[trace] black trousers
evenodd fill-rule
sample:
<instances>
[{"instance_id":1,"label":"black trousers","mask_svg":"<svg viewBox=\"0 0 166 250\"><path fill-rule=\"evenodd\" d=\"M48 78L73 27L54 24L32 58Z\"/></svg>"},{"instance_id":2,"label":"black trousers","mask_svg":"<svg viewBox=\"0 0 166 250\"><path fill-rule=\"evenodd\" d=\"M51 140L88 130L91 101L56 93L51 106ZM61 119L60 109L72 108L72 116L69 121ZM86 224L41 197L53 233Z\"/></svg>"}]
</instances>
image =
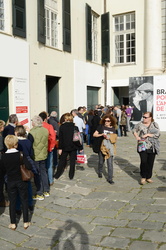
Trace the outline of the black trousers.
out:
<instances>
[{"instance_id":1,"label":"black trousers","mask_svg":"<svg viewBox=\"0 0 166 250\"><path fill-rule=\"evenodd\" d=\"M150 179L152 177L153 165L154 165L155 155L157 154L153 153L147 153L147 151L143 151L139 153L141 162L140 165L140 173L142 178Z\"/></svg>"},{"instance_id":2,"label":"black trousers","mask_svg":"<svg viewBox=\"0 0 166 250\"><path fill-rule=\"evenodd\" d=\"M73 151L62 151L62 153L60 157L56 173L55 173L54 177L57 179L62 175L66 166L67 162L67 157L69 154L70 158L70 162L69 177L71 179L73 179L75 172L75 167L76 157L76 153L77 151L75 150Z\"/></svg>"},{"instance_id":3,"label":"black trousers","mask_svg":"<svg viewBox=\"0 0 166 250\"><path fill-rule=\"evenodd\" d=\"M7 183L8 190L8 194L10 203L9 209L10 215L11 224L16 224L16 204L17 194L19 194L21 200L23 212L23 221L24 223L28 222L28 182L25 182L21 180L19 181L12 181Z\"/></svg>"},{"instance_id":4,"label":"black trousers","mask_svg":"<svg viewBox=\"0 0 166 250\"><path fill-rule=\"evenodd\" d=\"M5 180L4 182L5 172L1 166L0 167L0 202L4 201L5 199L3 191L4 190L4 186Z\"/></svg>"},{"instance_id":5,"label":"black trousers","mask_svg":"<svg viewBox=\"0 0 166 250\"><path fill-rule=\"evenodd\" d=\"M126 130L127 132L126 127L126 125L120 125L121 136L123 136L124 133L124 136L127 136Z\"/></svg>"}]
</instances>

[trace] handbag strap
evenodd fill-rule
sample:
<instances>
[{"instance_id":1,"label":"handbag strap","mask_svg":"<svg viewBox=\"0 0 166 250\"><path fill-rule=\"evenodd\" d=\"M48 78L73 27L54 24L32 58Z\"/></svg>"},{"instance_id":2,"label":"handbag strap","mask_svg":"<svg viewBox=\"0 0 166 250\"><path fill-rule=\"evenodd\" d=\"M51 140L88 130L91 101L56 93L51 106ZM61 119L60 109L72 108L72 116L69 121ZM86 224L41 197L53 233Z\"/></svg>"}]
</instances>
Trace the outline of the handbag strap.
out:
<instances>
[{"instance_id":1,"label":"handbag strap","mask_svg":"<svg viewBox=\"0 0 166 250\"><path fill-rule=\"evenodd\" d=\"M20 165L21 165L25 164L23 162L23 153L24 152L20 151Z\"/></svg>"}]
</instances>

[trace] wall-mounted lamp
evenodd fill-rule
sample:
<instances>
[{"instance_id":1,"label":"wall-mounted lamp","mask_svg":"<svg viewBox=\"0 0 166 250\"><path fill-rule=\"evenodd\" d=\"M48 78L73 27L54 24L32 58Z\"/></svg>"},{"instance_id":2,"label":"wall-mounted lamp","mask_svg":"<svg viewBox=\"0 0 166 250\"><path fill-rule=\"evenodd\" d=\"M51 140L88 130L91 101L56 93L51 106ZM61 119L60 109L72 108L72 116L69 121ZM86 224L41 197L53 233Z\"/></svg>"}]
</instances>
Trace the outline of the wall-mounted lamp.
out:
<instances>
[{"instance_id":1,"label":"wall-mounted lamp","mask_svg":"<svg viewBox=\"0 0 166 250\"><path fill-rule=\"evenodd\" d=\"M104 80L102 79L101 83L104 83Z\"/></svg>"}]
</instances>

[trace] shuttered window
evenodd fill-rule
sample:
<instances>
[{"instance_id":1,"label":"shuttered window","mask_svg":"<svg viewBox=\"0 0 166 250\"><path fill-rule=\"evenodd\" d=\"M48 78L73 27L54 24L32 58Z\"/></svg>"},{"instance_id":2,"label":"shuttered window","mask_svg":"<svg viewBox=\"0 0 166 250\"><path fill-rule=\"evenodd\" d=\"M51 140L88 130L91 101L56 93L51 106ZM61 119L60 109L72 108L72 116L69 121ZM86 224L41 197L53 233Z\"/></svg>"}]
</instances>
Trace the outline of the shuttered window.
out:
<instances>
[{"instance_id":1,"label":"shuttered window","mask_svg":"<svg viewBox=\"0 0 166 250\"><path fill-rule=\"evenodd\" d=\"M92 61L92 19L91 8L87 3L86 6L86 59L90 61Z\"/></svg>"},{"instance_id":2,"label":"shuttered window","mask_svg":"<svg viewBox=\"0 0 166 250\"><path fill-rule=\"evenodd\" d=\"M5 13L4 8L4 1L2 0L0 0L0 30L4 31L5 27L4 28L5 24L5 22L4 11Z\"/></svg>"},{"instance_id":3,"label":"shuttered window","mask_svg":"<svg viewBox=\"0 0 166 250\"><path fill-rule=\"evenodd\" d=\"M26 38L26 8L26 4L25 0L14 0L12 1L13 21L13 35L18 36L25 38Z\"/></svg>"},{"instance_id":4,"label":"shuttered window","mask_svg":"<svg viewBox=\"0 0 166 250\"><path fill-rule=\"evenodd\" d=\"M71 22L70 5L70 0L63 0L63 50L69 52L71 52Z\"/></svg>"},{"instance_id":5,"label":"shuttered window","mask_svg":"<svg viewBox=\"0 0 166 250\"><path fill-rule=\"evenodd\" d=\"M102 35L101 33L102 39L101 37L102 42L101 40L102 46L102 63L109 63L110 61L110 32L109 17L109 13L106 13L101 16L101 31Z\"/></svg>"},{"instance_id":6,"label":"shuttered window","mask_svg":"<svg viewBox=\"0 0 166 250\"><path fill-rule=\"evenodd\" d=\"M45 1L43 0L38 0L38 41L41 43L45 44L45 39L46 41L45 36Z\"/></svg>"}]
</instances>

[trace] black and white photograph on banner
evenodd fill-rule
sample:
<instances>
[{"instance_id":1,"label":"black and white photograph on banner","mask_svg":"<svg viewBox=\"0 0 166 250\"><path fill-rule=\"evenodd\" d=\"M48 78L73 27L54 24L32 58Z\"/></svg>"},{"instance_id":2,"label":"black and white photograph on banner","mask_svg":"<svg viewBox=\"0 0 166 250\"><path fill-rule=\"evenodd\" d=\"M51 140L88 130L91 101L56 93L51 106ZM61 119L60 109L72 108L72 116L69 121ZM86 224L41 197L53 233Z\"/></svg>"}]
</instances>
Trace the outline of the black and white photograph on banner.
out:
<instances>
[{"instance_id":1,"label":"black and white photograph on banner","mask_svg":"<svg viewBox=\"0 0 166 250\"><path fill-rule=\"evenodd\" d=\"M153 76L149 76L145 77L133 77L129 78L129 101L130 105L133 109L133 111L131 121L132 124L130 125L135 125L136 123L142 119L143 112L144 113L148 111L153 113Z\"/></svg>"}]
</instances>

